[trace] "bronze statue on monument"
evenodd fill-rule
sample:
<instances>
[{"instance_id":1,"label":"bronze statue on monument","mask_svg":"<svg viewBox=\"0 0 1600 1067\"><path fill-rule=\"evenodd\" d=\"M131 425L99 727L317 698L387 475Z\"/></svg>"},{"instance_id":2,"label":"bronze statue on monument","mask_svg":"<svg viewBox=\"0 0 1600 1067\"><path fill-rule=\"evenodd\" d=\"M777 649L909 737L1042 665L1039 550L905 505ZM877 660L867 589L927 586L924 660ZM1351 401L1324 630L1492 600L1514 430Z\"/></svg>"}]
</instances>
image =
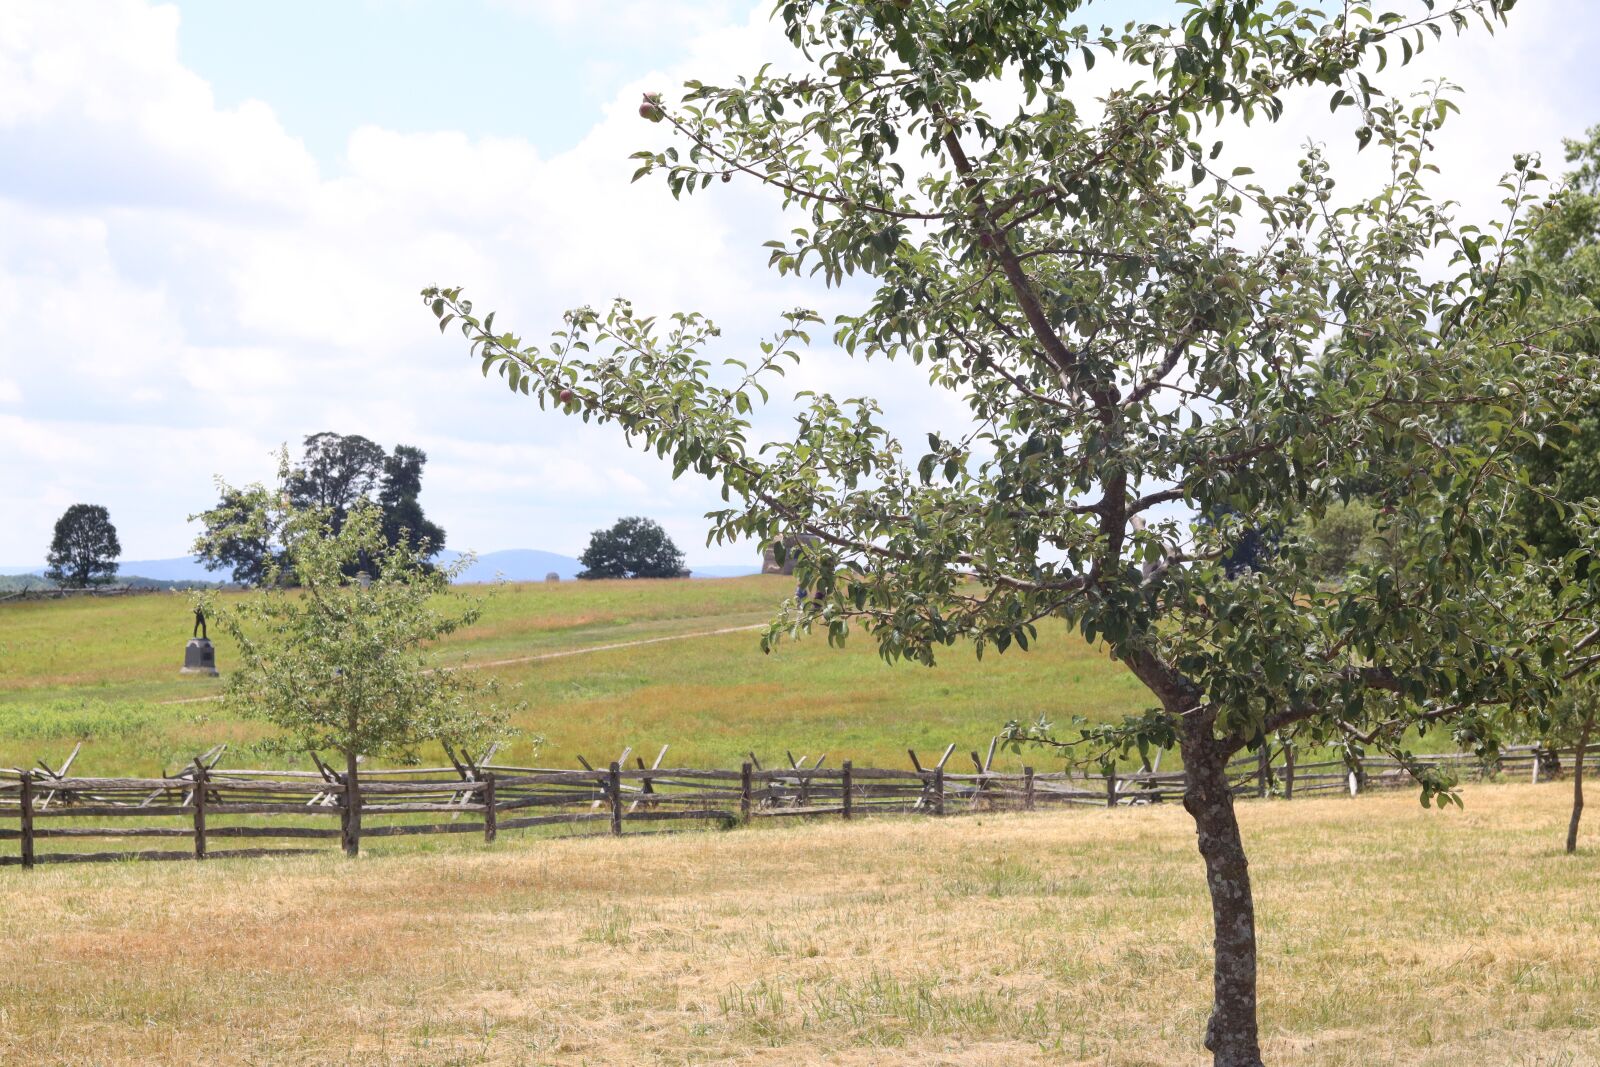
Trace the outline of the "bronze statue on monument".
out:
<instances>
[{"instance_id":1,"label":"bronze statue on monument","mask_svg":"<svg viewBox=\"0 0 1600 1067\"><path fill-rule=\"evenodd\" d=\"M214 677L219 674L216 665L214 645L208 639L206 618L202 607L197 605L194 610L194 623L191 639L187 642L183 667L180 672L184 674L200 674Z\"/></svg>"}]
</instances>

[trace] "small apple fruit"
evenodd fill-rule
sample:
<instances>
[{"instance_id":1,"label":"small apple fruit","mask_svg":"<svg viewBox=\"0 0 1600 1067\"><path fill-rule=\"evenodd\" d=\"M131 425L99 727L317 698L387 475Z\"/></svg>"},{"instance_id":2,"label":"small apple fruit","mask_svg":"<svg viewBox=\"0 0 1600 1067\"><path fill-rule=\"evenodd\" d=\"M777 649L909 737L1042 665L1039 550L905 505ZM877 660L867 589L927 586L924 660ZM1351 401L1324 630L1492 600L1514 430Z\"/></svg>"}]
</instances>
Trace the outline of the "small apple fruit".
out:
<instances>
[{"instance_id":1,"label":"small apple fruit","mask_svg":"<svg viewBox=\"0 0 1600 1067\"><path fill-rule=\"evenodd\" d=\"M569 403L574 397L573 391L569 389L563 389L558 393L558 398L562 404Z\"/></svg>"},{"instance_id":2,"label":"small apple fruit","mask_svg":"<svg viewBox=\"0 0 1600 1067\"><path fill-rule=\"evenodd\" d=\"M651 122L661 122L665 116L660 104L660 93L645 93L639 108L639 115Z\"/></svg>"}]
</instances>

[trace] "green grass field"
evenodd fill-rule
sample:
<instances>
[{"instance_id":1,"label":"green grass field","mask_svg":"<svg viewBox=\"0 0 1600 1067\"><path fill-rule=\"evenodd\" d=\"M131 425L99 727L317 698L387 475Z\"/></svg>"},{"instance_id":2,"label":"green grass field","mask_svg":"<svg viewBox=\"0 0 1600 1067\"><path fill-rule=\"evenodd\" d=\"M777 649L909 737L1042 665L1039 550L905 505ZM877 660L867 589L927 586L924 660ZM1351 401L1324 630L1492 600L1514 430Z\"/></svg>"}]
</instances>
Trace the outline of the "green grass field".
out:
<instances>
[{"instance_id":1,"label":"green grass field","mask_svg":"<svg viewBox=\"0 0 1600 1067\"><path fill-rule=\"evenodd\" d=\"M1148 808L780 825L743 830L562 840L513 829L491 846L472 837L383 839L357 862L329 854L193 864L114 864L0 871L0 936L22 963L0 976L0 1058L32 1063L135 1064L223 1049L240 1063L372 1064L705 1063L1069 1065L1133 1067L1198 1064L1209 989L1209 916L1190 818L1172 803ZM1411 793L1240 804L1262 923L1262 1018L1268 1061L1330 1067L1487 1065L1570 1067L1600 1063L1592 831L1576 858L1558 853L1570 791L1552 785L1469 785L1465 811L1424 811ZM750 749L771 763L785 751L903 767L906 749L979 748L1012 716L1123 715L1149 700L1128 673L1060 628L1043 632L1033 651L977 660L956 648L935 668L884 665L862 638L838 651L815 639L762 656L754 630L705 634L760 624L789 587L782 577L722 581L527 585L489 591L483 623L435 650L440 665L483 665L501 678L522 730L549 738L537 761L559 766L672 744L671 763L735 765ZM156 596L0 605L0 766L58 760L82 738L82 774L156 773L221 740L235 745L232 765L268 762L249 748L266 727L225 718L212 700L221 683L177 675L190 620L185 596ZM524 740L509 758L535 758Z\"/></svg>"},{"instance_id":2,"label":"green grass field","mask_svg":"<svg viewBox=\"0 0 1600 1067\"><path fill-rule=\"evenodd\" d=\"M928 753L955 742L959 752L983 748L1007 719L1047 714L1061 722L1075 714L1116 717L1145 707L1150 698L1130 674L1062 628L1044 629L1034 650L975 658L969 649L951 648L935 668L881 662L871 641L858 634L840 651L818 637L762 655L755 630L700 636L708 631L760 626L793 587L785 577L743 579L512 585L472 592L487 599L482 621L435 651L441 664L484 664L571 652L576 654L484 667L500 677L503 703L524 705L512 720L523 735L501 758L572 767L580 753L593 762L614 759L625 745L650 760L667 743L672 763L732 766L752 750L765 763L827 751L831 763L905 766L907 747ZM77 769L94 774L145 774L175 767L219 741L234 746L234 764L271 762L247 749L268 732L264 724L227 719L207 697L222 688L217 680L180 677L177 671L192 622L185 594L0 604L0 766L59 761L79 739L87 741ZM660 637L674 640L601 651L577 651ZM218 662L226 672L233 650L219 640ZM996 767L1023 762L1008 755L996 757ZM546 738L536 757L527 736Z\"/></svg>"}]
</instances>

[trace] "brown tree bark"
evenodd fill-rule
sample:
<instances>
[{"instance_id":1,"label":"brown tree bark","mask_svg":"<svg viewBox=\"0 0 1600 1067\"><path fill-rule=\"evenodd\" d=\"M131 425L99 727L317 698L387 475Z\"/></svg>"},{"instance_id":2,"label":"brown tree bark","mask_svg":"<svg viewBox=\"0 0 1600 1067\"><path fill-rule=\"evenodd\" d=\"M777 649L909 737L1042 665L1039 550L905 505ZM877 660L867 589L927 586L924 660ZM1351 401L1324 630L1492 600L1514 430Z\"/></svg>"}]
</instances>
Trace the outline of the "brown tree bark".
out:
<instances>
[{"instance_id":1,"label":"brown tree bark","mask_svg":"<svg viewBox=\"0 0 1600 1067\"><path fill-rule=\"evenodd\" d=\"M1212 905L1214 936L1213 1006L1204 1043L1213 1056L1214 1067L1263 1067L1259 1046L1257 1015L1257 953L1253 899L1245 854L1226 772L1229 749L1213 737L1210 716L1192 715L1187 718L1181 740L1187 783L1183 805L1195 820L1198 847L1206 866L1207 884Z\"/></svg>"},{"instance_id":2,"label":"brown tree bark","mask_svg":"<svg viewBox=\"0 0 1600 1067\"><path fill-rule=\"evenodd\" d=\"M1257 954L1253 898L1245 853L1227 775L1227 763L1242 742L1237 736L1224 741L1215 736L1215 711L1206 707L1200 689L1150 652L1137 652L1126 660L1132 670L1160 700L1166 712L1179 724L1179 746L1185 765L1184 807L1195 821L1198 848L1204 861L1213 915L1213 1006L1205 1036L1205 1046L1212 1054L1213 1067L1264 1067L1259 1047L1257 1012Z\"/></svg>"},{"instance_id":3,"label":"brown tree bark","mask_svg":"<svg viewBox=\"0 0 1600 1067\"><path fill-rule=\"evenodd\" d=\"M350 857L359 856L361 827L361 801L359 787L357 756L352 752L347 754L346 787L345 799L346 803L343 843L346 855Z\"/></svg>"},{"instance_id":4,"label":"brown tree bark","mask_svg":"<svg viewBox=\"0 0 1600 1067\"><path fill-rule=\"evenodd\" d=\"M1576 851L1581 817L1584 806L1583 784L1584 764L1595 719L1595 708L1591 705L1583 723L1577 743L1573 777L1573 802L1565 850L1570 854Z\"/></svg>"}]
</instances>

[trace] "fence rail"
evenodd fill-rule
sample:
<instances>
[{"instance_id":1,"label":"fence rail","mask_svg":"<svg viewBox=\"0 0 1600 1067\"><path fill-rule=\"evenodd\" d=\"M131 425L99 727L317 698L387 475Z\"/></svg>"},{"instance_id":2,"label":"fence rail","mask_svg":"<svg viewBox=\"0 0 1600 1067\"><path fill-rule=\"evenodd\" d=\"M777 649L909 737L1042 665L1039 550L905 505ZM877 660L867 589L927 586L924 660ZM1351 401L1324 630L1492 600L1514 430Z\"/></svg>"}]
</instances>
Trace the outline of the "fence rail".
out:
<instances>
[{"instance_id":1,"label":"fence rail","mask_svg":"<svg viewBox=\"0 0 1600 1067\"><path fill-rule=\"evenodd\" d=\"M0 594L0 604L17 601L53 600L90 597L95 598L165 594L180 591L158 586L91 586L82 588L54 587L32 587L18 588Z\"/></svg>"},{"instance_id":2,"label":"fence rail","mask_svg":"<svg viewBox=\"0 0 1600 1067\"><path fill-rule=\"evenodd\" d=\"M764 768L754 756L737 770L661 767L665 747L652 766L626 766L629 750L608 766L571 769L520 767L450 756L452 767L336 772L317 759L317 771L218 769L224 746L212 749L178 774L156 778L75 776L69 773L81 745L58 768L0 769L0 841L17 841L15 855L0 855L0 866L130 859L160 860L295 854L314 850L283 845L213 848L215 842L332 841L353 855L364 837L472 833L492 843L501 831L557 826L620 836L629 825L655 827L676 822L738 824L774 819L1029 810L1052 806L1112 807L1180 801L1186 784L1182 770L1096 773L992 771L993 742L985 759L973 751L971 774L946 768L955 746L926 768L912 751L910 768L823 767L826 757L789 759L789 767ZM1404 766L1391 759L1296 761L1293 746L1271 746L1230 763L1234 793L1240 797L1299 796L1400 787L1412 781ZM1462 775L1542 777L1563 772L1573 753L1527 746L1506 749L1492 766L1464 754L1422 757L1424 762L1449 765ZM114 841L187 838L189 849L70 852L37 849L39 842Z\"/></svg>"}]
</instances>

